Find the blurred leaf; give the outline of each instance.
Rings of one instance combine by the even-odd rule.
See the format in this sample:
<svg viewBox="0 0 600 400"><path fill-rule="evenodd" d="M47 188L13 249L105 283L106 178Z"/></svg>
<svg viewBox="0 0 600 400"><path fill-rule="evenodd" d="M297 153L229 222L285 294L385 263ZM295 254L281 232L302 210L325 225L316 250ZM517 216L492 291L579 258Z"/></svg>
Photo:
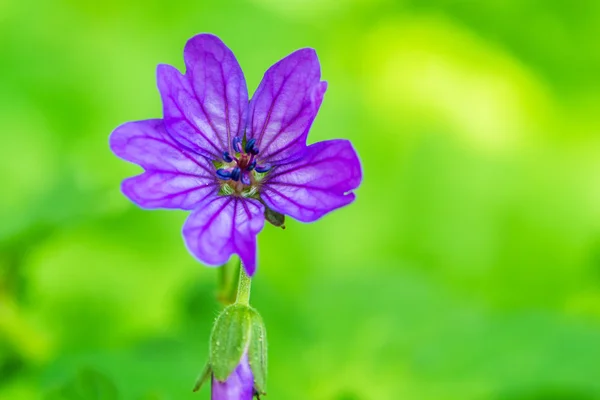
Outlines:
<svg viewBox="0 0 600 400"><path fill-rule="evenodd" d="M354 203L310 225L289 218L285 232L267 224L258 238L259 271L253 281L252 303L264 317L269 334L269 398L329 400L409 399L428 400L585 400L599 398L600 320L600 138L600 47L600 1L313 0L309 1L241 0L232 5L217 1L148 2L144 0L95 2L25 0L0 3L0 400L35 400L81 365L110 372L112 383L103 378L75 378L52 394L66 400L117 393L124 399L186 399L199 367L207 359L209 331L221 307L215 300L219 271L201 266L186 250L180 234L187 212L139 210L120 191L120 182L141 169L116 158L108 149L108 134L124 121L161 117L163 108L156 87L155 66L163 62L184 69L183 48L187 39L200 31L218 34L237 56L252 94L268 67L301 46L316 48L328 92L307 138L308 143L337 138L351 138L363 163L365 176ZM196 397L209 399L209 384Z"/></svg>
<svg viewBox="0 0 600 400"><path fill-rule="evenodd" d="M596 400L600 398L589 391L583 389L563 387L555 385L542 386L544 387L516 390L508 390L497 397L493 400Z"/></svg>
<svg viewBox="0 0 600 400"><path fill-rule="evenodd" d="M61 388L54 390L46 396L46 400L116 400L119 398L117 390L114 384L109 378L95 370L86 369L80 371L74 379L66 384Z"/></svg>

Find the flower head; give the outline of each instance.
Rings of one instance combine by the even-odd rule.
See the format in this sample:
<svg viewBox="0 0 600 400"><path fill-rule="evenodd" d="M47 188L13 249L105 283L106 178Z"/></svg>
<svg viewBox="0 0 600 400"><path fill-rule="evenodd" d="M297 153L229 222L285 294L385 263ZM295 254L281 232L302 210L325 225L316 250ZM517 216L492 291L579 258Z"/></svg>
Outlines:
<svg viewBox="0 0 600 400"><path fill-rule="evenodd" d="M362 175L358 156L348 140L332 140L306 145L307 135L320 107L327 85L320 77L320 65L314 50L308 48L297 50L268 69L250 102L244 76L234 54L215 35L201 34L190 39L184 48L185 75L170 65L159 65L157 71L158 86L163 102L163 118L125 123L114 130L110 138L110 145L115 155L144 167L145 173L125 180L122 185L123 193L142 208L168 208L193 210L183 227L184 240L190 252L202 262L209 265L222 265L235 253L239 255L249 276L256 270L256 236L263 228L266 210L289 216L303 222L312 222L333 210L351 203L356 196L351 192L359 186Z"/></svg>

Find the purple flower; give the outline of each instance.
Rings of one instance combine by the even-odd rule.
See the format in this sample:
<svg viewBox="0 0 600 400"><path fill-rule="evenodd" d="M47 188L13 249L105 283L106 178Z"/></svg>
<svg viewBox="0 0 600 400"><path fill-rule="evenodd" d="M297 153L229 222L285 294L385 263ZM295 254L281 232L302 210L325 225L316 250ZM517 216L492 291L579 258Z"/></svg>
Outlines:
<svg viewBox="0 0 600 400"><path fill-rule="evenodd" d="M207 34L200 34L190 39L184 48L185 75L170 65L159 65L157 71L158 86L163 102L163 118L126 123L115 129L110 138L110 146L115 154L144 168L144 172L123 182L122 191L131 201L144 208L168 208L193 210L183 227L184 240L190 252L202 262L209 265L222 265L235 253L239 255L249 276L256 270L256 235L263 229L266 208L304 222L312 222L333 210L351 203L356 196L351 191L359 186L362 174L357 154L348 140L332 140L306 145L308 132L321 104L327 85L320 77L320 65L314 49L305 48L294 52L269 68L250 102L243 73L234 55L218 37Z"/></svg>
<svg viewBox="0 0 600 400"><path fill-rule="evenodd" d="M213 375L212 380L211 400L252 400L256 392L254 388L254 377L249 362L247 353L244 353L240 362L238 365L224 382L219 381Z"/></svg>

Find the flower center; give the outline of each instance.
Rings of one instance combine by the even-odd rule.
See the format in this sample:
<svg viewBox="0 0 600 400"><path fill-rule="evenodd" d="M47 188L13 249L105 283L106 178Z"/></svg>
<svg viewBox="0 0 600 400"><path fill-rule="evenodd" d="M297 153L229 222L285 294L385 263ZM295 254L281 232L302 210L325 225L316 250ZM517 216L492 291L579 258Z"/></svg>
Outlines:
<svg viewBox="0 0 600 400"><path fill-rule="evenodd" d="M232 141L233 155L228 151L224 151L222 156L223 162L220 167L216 172L217 177L223 181L222 190L225 194L231 194L235 193L247 196L251 196L257 192L259 183L263 174L269 171L271 167L267 164L261 165L257 165L257 157L259 150L256 146L256 139L250 139L242 147L242 139L238 137L234 137Z"/></svg>

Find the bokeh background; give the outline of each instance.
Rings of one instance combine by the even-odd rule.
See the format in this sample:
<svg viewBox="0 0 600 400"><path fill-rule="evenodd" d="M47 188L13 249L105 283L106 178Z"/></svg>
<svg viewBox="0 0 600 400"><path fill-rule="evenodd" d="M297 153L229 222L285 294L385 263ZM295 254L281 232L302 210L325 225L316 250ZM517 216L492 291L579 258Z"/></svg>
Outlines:
<svg viewBox="0 0 600 400"><path fill-rule="evenodd" d="M183 67L182 49L186 40L200 31L218 34L238 56L252 93L267 67L297 48L316 47L329 88L309 142L341 137L352 139L364 164L364 180L355 203L308 226L289 220L285 231L267 225L259 237L259 270L254 280L252 301L267 323L270 345L269 399L362 400L577 400L600 399L600 26L600 1L496 0L352 0L144 1L4 0L0 8L0 399L121 399L128 400L209 399L208 386L196 395L190 390L205 361L210 327L221 306L215 301L217 270L198 265L183 247L180 231L186 213L174 211L142 211L126 200L119 191L120 180L140 170L114 157L108 149L108 133L125 121L161 117L161 103L155 84L155 66L161 62Z"/></svg>

